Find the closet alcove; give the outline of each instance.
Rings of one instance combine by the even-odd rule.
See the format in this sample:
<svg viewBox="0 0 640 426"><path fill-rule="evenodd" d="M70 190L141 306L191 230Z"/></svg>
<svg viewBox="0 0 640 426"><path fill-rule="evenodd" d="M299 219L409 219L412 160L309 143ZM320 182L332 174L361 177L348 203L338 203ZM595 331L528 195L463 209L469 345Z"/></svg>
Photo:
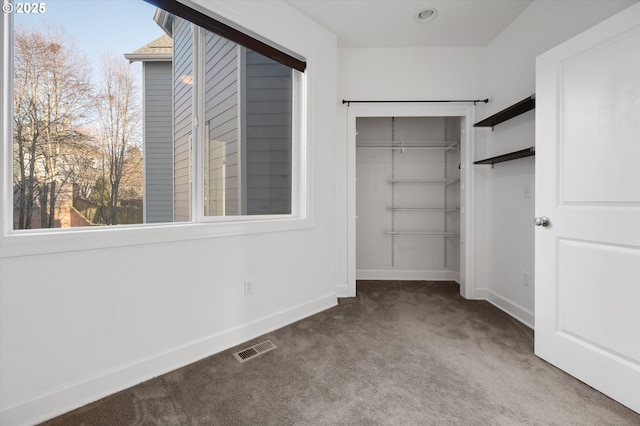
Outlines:
<svg viewBox="0 0 640 426"><path fill-rule="evenodd" d="M356 274L358 279L403 279L448 280L460 276L460 175L461 117L404 117L357 117L356 122Z"/></svg>

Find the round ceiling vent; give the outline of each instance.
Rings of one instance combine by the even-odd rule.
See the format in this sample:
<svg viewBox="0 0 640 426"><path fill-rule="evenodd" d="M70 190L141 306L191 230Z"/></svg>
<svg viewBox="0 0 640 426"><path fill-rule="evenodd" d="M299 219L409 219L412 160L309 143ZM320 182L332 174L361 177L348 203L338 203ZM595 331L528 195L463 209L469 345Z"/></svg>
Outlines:
<svg viewBox="0 0 640 426"><path fill-rule="evenodd" d="M414 18L416 22L423 23L431 21L437 16L437 10L434 8L424 8L426 9L422 9L415 14Z"/></svg>

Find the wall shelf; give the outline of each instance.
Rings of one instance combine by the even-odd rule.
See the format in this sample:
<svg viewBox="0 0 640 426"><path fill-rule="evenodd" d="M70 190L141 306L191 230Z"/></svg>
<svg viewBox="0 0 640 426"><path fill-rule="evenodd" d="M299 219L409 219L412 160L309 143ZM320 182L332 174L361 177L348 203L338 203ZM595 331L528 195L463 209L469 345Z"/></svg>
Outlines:
<svg viewBox="0 0 640 426"><path fill-rule="evenodd" d="M434 208L412 207L388 207L389 210L396 211L430 211L447 212L451 212L461 210L458 208Z"/></svg>
<svg viewBox="0 0 640 426"><path fill-rule="evenodd" d="M458 234L450 232L439 232L417 231L388 231L384 233L395 236L435 236L454 237L458 235Z"/></svg>
<svg viewBox="0 0 640 426"><path fill-rule="evenodd" d="M493 129L494 126L517 116L535 108L535 93L529 97L508 107L501 111L489 117L474 124L474 127L490 127ZM535 155L535 147L531 147L525 149L497 156L473 162L477 165L490 164L493 169L494 164Z"/></svg>
<svg viewBox="0 0 640 426"><path fill-rule="evenodd" d="M474 127L492 127L535 108L535 94L515 104L510 106L499 112L474 124Z"/></svg>
<svg viewBox="0 0 640 426"><path fill-rule="evenodd" d="M535 156L535 147L532 147L506 154L493 157L473 162L477 165L484 164L489 164L493 166L494 164L526 157Z"/></svg>
<svg viewBox="0 0 640 426"><path fill-rule="evenodd" d="M455 183L460 182L460 179L429 179L416 178L412 179L392 179L389 183L400 184L445 184L447 185Z"/></svg>
<svg viewBox="0 0 640 426"><path fill-rule="evenodd" d="M432 150L457 150L459 143L456 141L393 141L391 142L384 141L380 142L370 142L357 145L355 149L360 149L401 150L404 152L405 149Z"/></svg>

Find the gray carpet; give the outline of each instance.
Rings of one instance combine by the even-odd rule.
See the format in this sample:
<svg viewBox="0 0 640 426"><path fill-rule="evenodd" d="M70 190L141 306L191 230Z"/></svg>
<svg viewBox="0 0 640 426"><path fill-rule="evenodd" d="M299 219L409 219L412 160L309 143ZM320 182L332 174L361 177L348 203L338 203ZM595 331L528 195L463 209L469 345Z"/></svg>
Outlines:
<svg viewBox="0 0 640 426"><path fill-rule="evenodd" d="M518 425L640 425L640 416L533 355L533 331L486 302L461 299L458 284L438 282L399 282L363 281L358 283L357 298L341 300L338 306L234 348L116 394L50 421L47 425ZM232 357L232 353L268 338L279 347L242 364Z"/></svg>

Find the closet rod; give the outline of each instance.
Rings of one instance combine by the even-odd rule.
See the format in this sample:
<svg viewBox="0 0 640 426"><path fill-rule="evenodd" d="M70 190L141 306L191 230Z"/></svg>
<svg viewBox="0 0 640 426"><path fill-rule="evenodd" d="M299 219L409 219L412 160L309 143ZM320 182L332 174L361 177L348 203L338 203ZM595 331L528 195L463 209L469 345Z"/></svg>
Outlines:
<svg viewBox="0 0 640 426"><path fill-rule="evenodd" d="M342 100L342 104L347 104L348 107L352 103L472 103L475 105L478 103L488 103L490 99L486 98L487 99L465 100Z"/></svg>

